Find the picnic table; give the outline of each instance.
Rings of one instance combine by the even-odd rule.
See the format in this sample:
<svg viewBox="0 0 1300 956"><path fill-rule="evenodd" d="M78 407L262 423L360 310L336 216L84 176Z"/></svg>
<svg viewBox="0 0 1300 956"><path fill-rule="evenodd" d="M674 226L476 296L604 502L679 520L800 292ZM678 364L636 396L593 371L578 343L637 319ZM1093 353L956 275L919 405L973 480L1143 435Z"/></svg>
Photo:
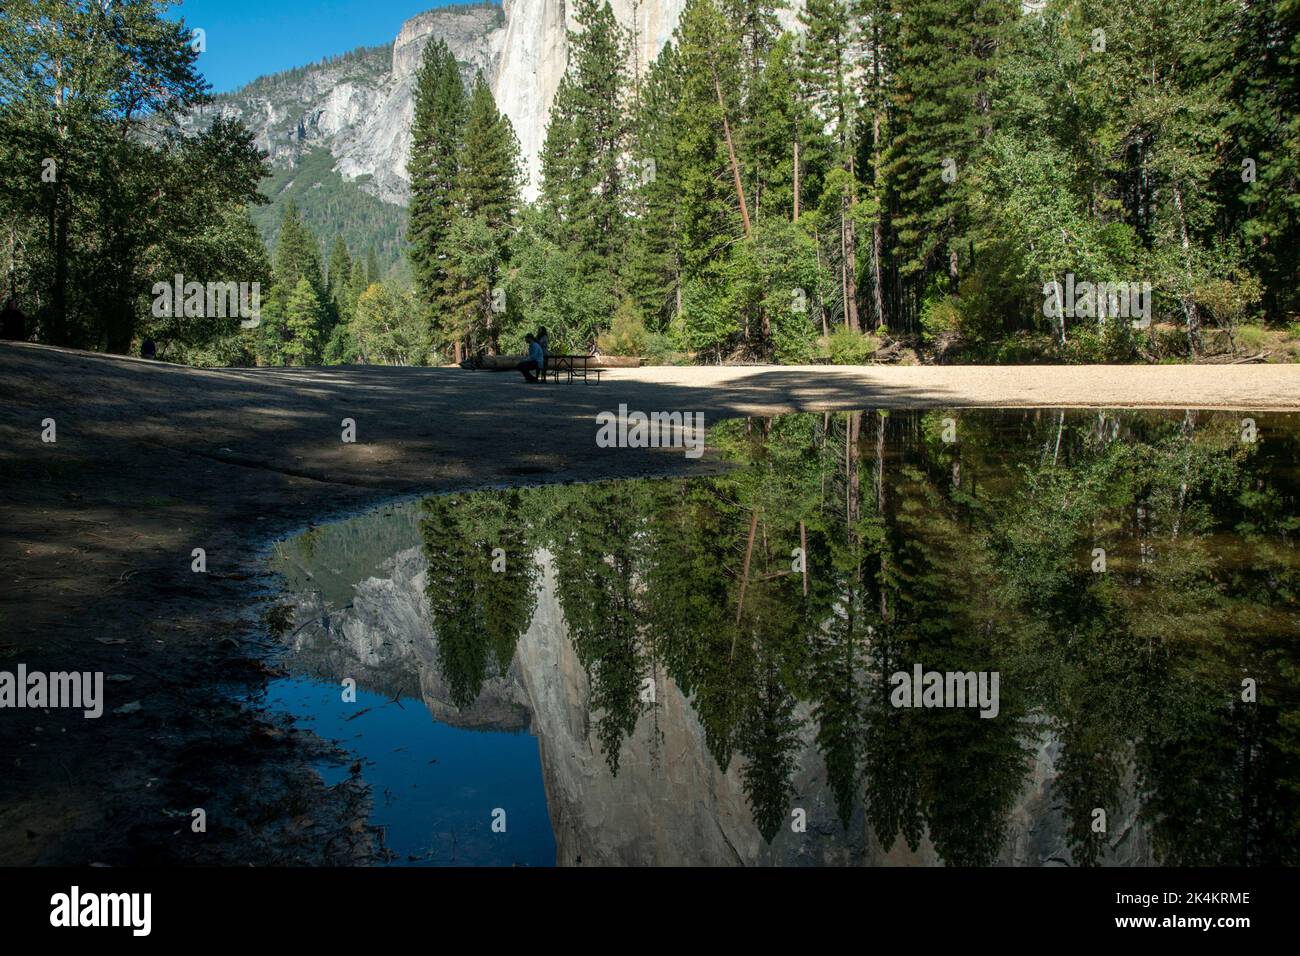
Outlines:
<svg viewBox="0 0 1300 956"><path fill-rule="evenodd" d="M549 374L557 383L564 374L570 384L577 377L581 377L584 382L590 382L592 377L599 383L602 369L595 364L600 361L599 357L582 354L577 355L561 354L549 354L546 358L546 367L543 371L543 380Z"/></svg>

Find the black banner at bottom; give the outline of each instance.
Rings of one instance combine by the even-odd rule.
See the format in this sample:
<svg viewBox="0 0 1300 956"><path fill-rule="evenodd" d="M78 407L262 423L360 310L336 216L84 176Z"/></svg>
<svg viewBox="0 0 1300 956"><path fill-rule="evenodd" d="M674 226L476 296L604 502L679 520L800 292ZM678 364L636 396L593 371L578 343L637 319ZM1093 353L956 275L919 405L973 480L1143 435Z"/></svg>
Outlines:
<svg viewBox="0 0 1300 956"><path fill-rule="evenodd" d="M788 929L807 942L809 919L834 932L837 919L861 931L865 922L887 933L891 924L932 942L973 938L972 932L1049 930L1066 938L1155 934L1181 940L1193 934L1227 941L1237 933L1276 932L1289 925L1299 881L1295 870L1153 869L1131 870L985 870L803 869L738 871L714 869L531 870L527 869L212 869L0 868L0 919L11 941L34 935L78 933L80 940L251 942L268 933L291 932L295 943L374 943L407 939L407 934L483 927L496 943L516 933L549 935L570 919L574 928L612 921L647 939L667 924L705 928L715 924L730 943L750 935L772 944Z"/></svg>

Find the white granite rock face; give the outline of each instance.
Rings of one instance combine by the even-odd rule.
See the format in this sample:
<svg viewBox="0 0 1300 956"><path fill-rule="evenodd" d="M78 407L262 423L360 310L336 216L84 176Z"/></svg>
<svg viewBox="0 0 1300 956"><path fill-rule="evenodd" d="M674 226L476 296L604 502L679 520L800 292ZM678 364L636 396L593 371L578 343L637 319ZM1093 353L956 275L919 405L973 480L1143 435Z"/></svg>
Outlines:
<svg viewBox="0 0 1300 956"><path fill-rule="evenodd" d="M361 187L386 201L404 205L410 197L407 171L415 78L427 42L442 36L462 65L467 83L480 69L492 86L499 108L509 117L520 142L528 179L523 198L534 199L540 187L539 158L552 99L567 66L568 32L577 28L572 0L504 0L501 10L482 6L448 7L422 13L405 22L389 51L374 51L354 61L316 64L296 73L265 77L253 87L220 96L215 103L198 111L189 124L199 126L217 115L242 118L257 134L258 145L278 164L292 164L308 146L329 148L344 179L368 178ZM616 16L634 39L627 67L643 76L674 30L687 0L609 0ZM797 2L780 16L785 25L794 26Z"/></svg>
<svg viewBox="0 0 1300 956"><path fill-rule="evenodd" d="M525 198L532 198L540 188L540 151L544 142L550 105L567 66L568 32L577 30L574 5L564 0L504 0L506 19L505 41L493 91L500 109L509 116L519 138L529 177ZM686 0L610 0L614 14L634 39L628 69L643 74L673 33Z"/></svg>
<svg viewBox="0 0 1300 956"><path fill-rule="evenodd" d="M347 60L314 64L299 71L268 76L241 90L219 96L213 104L196 112L189 125L203 126L216 115L240 118L255 131L258 145L269 152L274 163L292 165L307 147L320 146L330 150L344 179L369 176L362 188L388 202L406 204L410 192L407 172L415 79L425 46L433 37L443 37L460 63L467 82L480 69L490 81L496 74L504 31L501 11L486 6L449 7L423 13L407 21L388 50L371 50Z"/></svg>

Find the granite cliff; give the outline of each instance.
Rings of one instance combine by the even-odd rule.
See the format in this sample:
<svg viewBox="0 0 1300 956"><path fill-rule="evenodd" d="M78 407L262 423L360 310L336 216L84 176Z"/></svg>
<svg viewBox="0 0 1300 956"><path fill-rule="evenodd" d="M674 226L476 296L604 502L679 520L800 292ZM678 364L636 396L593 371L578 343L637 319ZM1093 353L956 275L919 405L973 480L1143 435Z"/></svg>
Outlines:
<svg viewBox="0 0 1300 956"><path fill-rule="evenodd" d="M239 117L256 132L259 144L277 165L293 165L312 147L328 148L342 177L388 203L404 206L410 196L407 172L415 79L426 44L436 37L445 40L461 65L467 82L480 70L491 83L499 108L509 116L519 140L529 178L524 198L536 196L539 174L538 156L544 140L550 104L567 65L568 32L577 28L572 0L503 0L502 4L453 5L424 12L405 22L391 45L372 47L255 80L239 90L217 96L215 102L197 112L190 122L199 126L217 116ZM609 0L615 14L632 39L628 68L643 74L672 35L686 0ZM787 27L795 25L795 4L780 17Z"/></svg>

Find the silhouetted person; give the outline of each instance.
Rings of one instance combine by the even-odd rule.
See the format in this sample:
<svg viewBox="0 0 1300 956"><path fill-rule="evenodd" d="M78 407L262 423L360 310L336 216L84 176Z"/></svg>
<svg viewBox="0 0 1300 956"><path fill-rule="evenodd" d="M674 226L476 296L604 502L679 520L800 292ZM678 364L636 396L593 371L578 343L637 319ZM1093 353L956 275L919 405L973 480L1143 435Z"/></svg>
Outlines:
<svg viewBox="0 0 1300 956"><path fill-rule="evenodd" d="M18 307L14 296L6 300L3 310L0 314L0 337L6 340L23 341L27 340L27 319L25 315Z"/></svg>
<svg viewBox="0 0 1300 956"><path fill-rule="evenodd" d="M544 326L539 326L536 335L536 340L542 350L543 359L542 360L542 368L545 369L545 360L549 354L549 334L547 330Z"/></svg>
<svg viewBox="0 0 1300 956"><path fill-rule="evenodd" d="M537 373L544 370L545 356L541 346L533 335L529 333L524 337L529 349L527 359L517 364L516 369L520 371L526 382L536 383L540 381Z"/></svg>
<svg viewBox="0 0 1300 956"><path fill-rule="evenodd" d="M156 359L156 345L152 339L146 339L142 342L141 349L141 357L145 359Z"/></svg>

